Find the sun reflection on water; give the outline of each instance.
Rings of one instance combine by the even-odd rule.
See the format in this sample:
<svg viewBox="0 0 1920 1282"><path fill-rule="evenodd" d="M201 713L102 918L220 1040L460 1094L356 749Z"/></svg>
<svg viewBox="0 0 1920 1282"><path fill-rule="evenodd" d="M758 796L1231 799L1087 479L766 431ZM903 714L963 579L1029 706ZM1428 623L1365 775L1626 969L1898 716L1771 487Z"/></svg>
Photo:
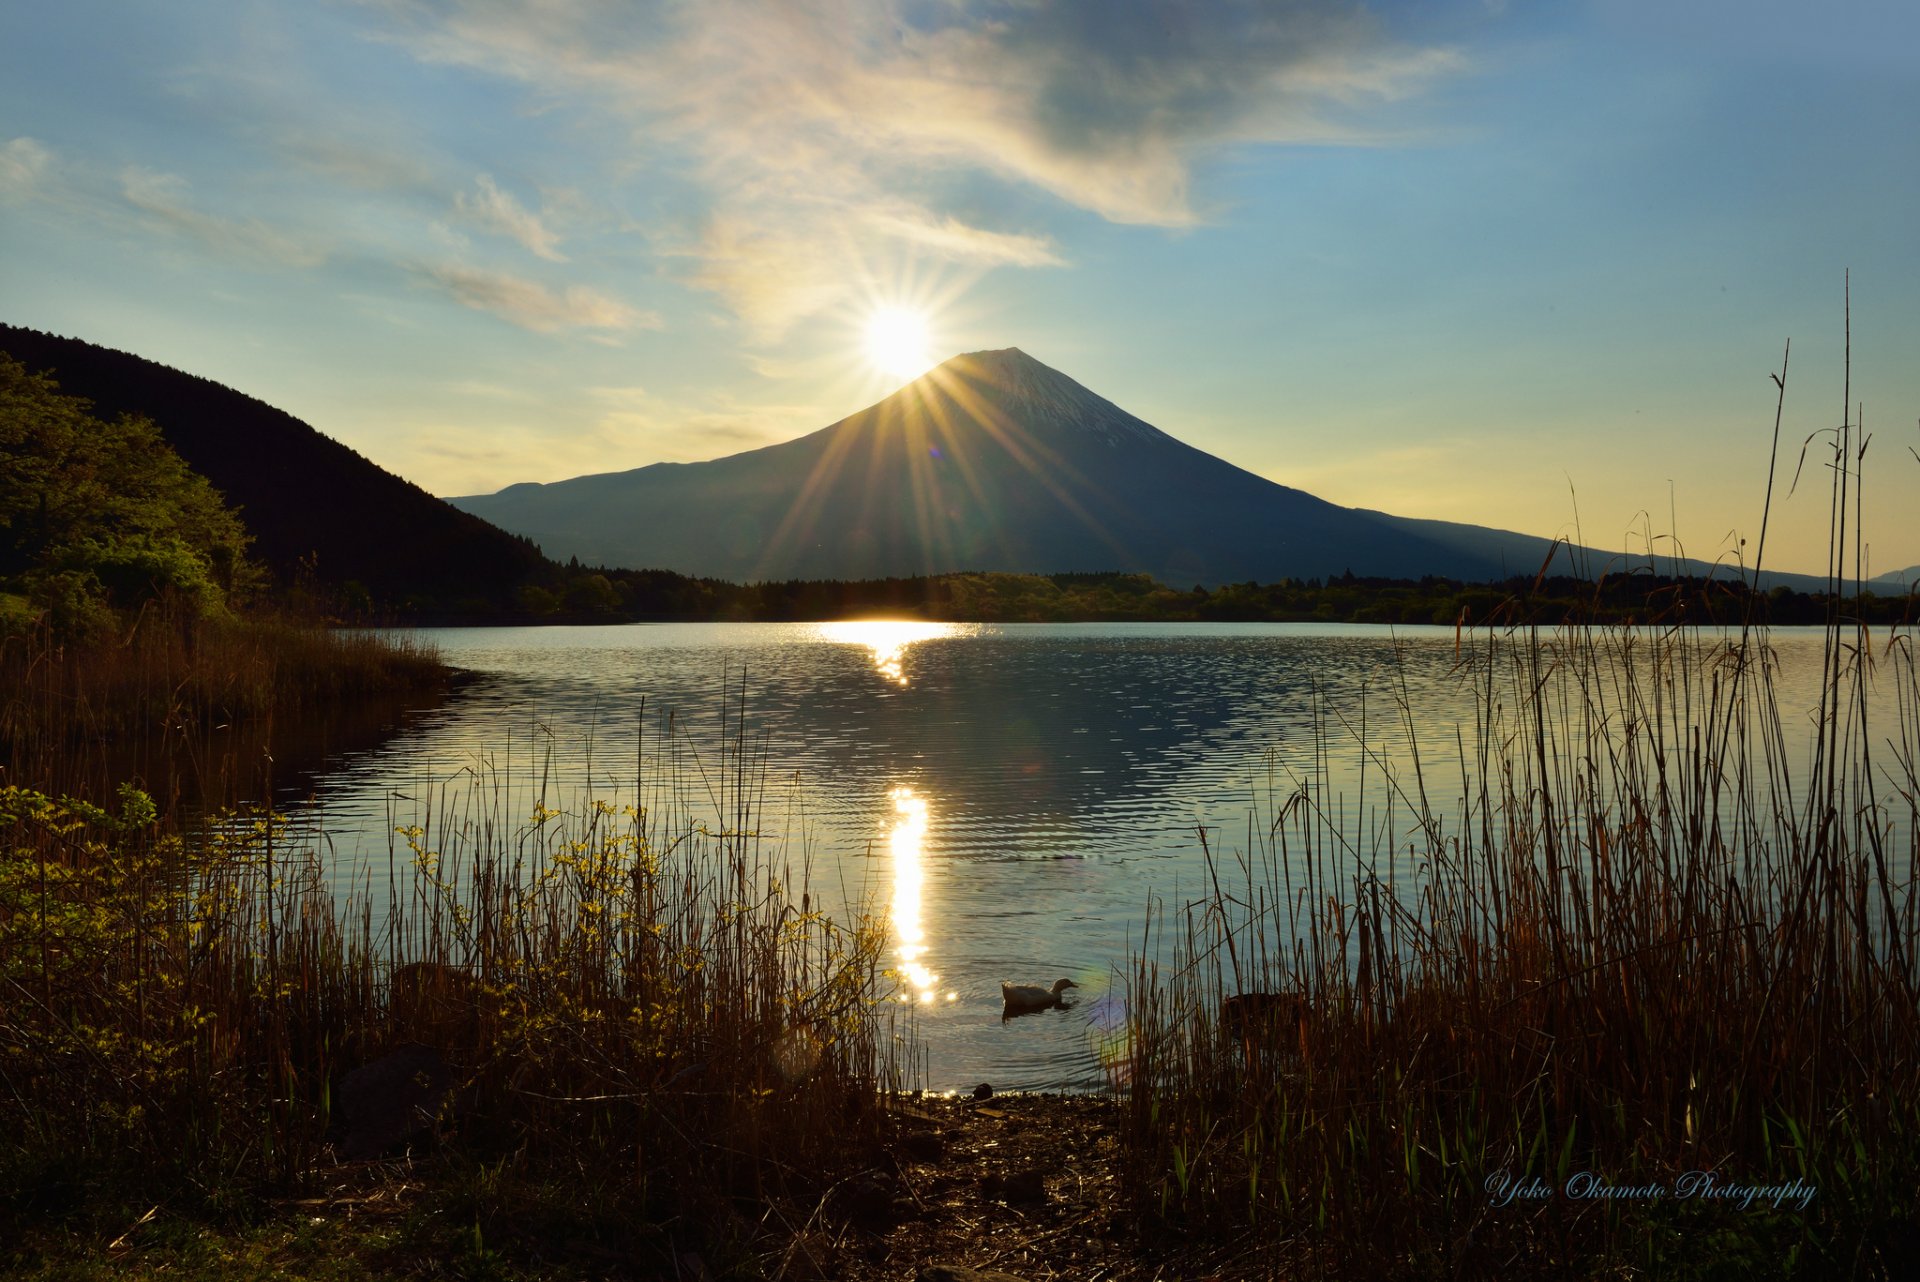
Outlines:
<svg viewBox="0 0 1920 1282"><path fill-rule="evenodd" d="M957 635L961 629L955 624L906 620L855 620L822 624L821 637L832 642L864 646L871 651L876 669L890 683L905 686L910 683L905 668L905 656L909 647L918 642Z"/></svg>
<svg viewBox="0 0 1920 1282"><path fill-rule="evenodd" d="M902 985L901 1001L928 1005L942 998L937 987L940 977L925 966L926 936L922 921L925 878L924 841L928 826L928 803L910 788L902 786L891 791L896 817L889 836L893 876L892 922L898 942L898 972ZM943 998L952 1002L958 995L948 991Z"/></svg>

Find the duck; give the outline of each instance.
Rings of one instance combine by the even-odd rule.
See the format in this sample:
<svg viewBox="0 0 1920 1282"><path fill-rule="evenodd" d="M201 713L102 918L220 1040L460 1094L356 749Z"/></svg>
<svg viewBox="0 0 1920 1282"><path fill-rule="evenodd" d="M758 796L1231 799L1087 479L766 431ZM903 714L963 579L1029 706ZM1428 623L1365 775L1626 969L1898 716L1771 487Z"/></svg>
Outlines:
<svg viewBox="0 0 1920 1282"><path fill-rule="evenodd" d="M1002 982L1003 1002L1008 1013L1024 1013L1065 1006L1062 996L1064 989L1079 987L1071 979L1061 978L1050 988L1033 985L1018 985Z"/></svg>

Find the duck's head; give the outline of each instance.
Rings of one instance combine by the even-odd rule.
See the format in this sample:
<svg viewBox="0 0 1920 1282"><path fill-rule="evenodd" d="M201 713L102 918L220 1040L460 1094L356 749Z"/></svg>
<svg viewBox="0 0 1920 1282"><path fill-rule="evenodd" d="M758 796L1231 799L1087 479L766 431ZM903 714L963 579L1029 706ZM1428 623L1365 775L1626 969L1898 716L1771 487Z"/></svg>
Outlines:
<svg viewBox="0 0 1920 1282"><path fill-rule="evenodd" d="M1075 982L1068 978L1060 978L1052 987L1052 991L1057 998L1065 989L1079 987Z"/></svg>

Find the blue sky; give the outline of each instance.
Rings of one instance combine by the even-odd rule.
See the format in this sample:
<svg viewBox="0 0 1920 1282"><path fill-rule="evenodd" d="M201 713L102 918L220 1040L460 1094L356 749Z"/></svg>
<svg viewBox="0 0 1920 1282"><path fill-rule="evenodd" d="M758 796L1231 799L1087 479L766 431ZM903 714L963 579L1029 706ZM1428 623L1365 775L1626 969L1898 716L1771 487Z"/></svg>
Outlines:
<svg viewBox="0 0 1920 1282"><path fill-rule="evenodd" d="M876 306L923 310L933 356L1015 344L1180 438L1276 480L1345 504L1556 534L1615 548L1677 531L1689 554L1711 558L1757 535L1780 349L1792 337L1783 472L1808 434L1840 421L1842 273L1854 273L1853 393L1870 431L1867 531L1876 572L1920 563L1920 202L1920 11L1905 3L1285 3L1016 2L642 4L610 0L66 1L17 8L0 49L0 318L127 349L259 395L439 494L727 454L821 427L892 389L864 353L863 329ZM1826 540L1826 483L1813 463L1797 494L1776 504L1768 561L1779 569L1818 569Z"/></svg>

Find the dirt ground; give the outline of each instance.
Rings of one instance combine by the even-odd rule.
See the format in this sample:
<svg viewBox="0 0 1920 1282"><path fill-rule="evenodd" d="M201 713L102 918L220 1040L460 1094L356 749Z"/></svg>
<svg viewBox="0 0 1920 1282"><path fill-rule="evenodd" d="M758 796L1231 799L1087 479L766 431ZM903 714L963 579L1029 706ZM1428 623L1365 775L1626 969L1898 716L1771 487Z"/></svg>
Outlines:
<svg viewBox="0 0 1920 1282"><path fill-rule="evenodd" d="M818 1224L799 1236L786 1263L788 1277L887 1282L915 1279L928 1264L954 1264L1009 1274L1029 1282L1064 1278L1082 1282L1131 1282L1159 1278L1255 1277L1258 1269L1236 1268L1214 1251L1155 1252L1157 1259L1143 1258L1140 1239L1128 1219L1119 1170L1120 1105L1110 1099L1082 1096L997 1095L983 1100L932 1095L893 1104L892 1172L847 1182L830 1197Z"/></svg>
<svg viewBox="0 0 1920 1282"><path fill-rule="evenodd" d="M1237 1282L1270 1276L1258 1259L1220 1243L1148 1241L1130 1221L1120 1170L1120 1103L1091 1096L995 1095L984 1099L931 1095L890 1100L885 1155L872 1168L834 1183L811 1209L739 1207L747 1222L758 1218L763 1243L788 1245L724 1267L692 1248L660 1243L637 1252L595 1237L543 1232L531 1213L496 1225L483 1254L473 1220L450 1237L433 1223L446 1217L456 1179L442 1152L355 1162L333 1167L314 1195L278 1200L275 1214L251 1230L223 1233L169 1221L158 1205L102 1249L99 1242L49 1240L27 1256L43 1266L24 1275L39 1278L199 1276L210 1278L465 1278L562 1280L608 1278L709 1282L746 1273L783 1282L919 1282L968 1276L928 1272L933 1265L960 1266L1026 1282L1072 1279L1076 1282Z"/></svg>

